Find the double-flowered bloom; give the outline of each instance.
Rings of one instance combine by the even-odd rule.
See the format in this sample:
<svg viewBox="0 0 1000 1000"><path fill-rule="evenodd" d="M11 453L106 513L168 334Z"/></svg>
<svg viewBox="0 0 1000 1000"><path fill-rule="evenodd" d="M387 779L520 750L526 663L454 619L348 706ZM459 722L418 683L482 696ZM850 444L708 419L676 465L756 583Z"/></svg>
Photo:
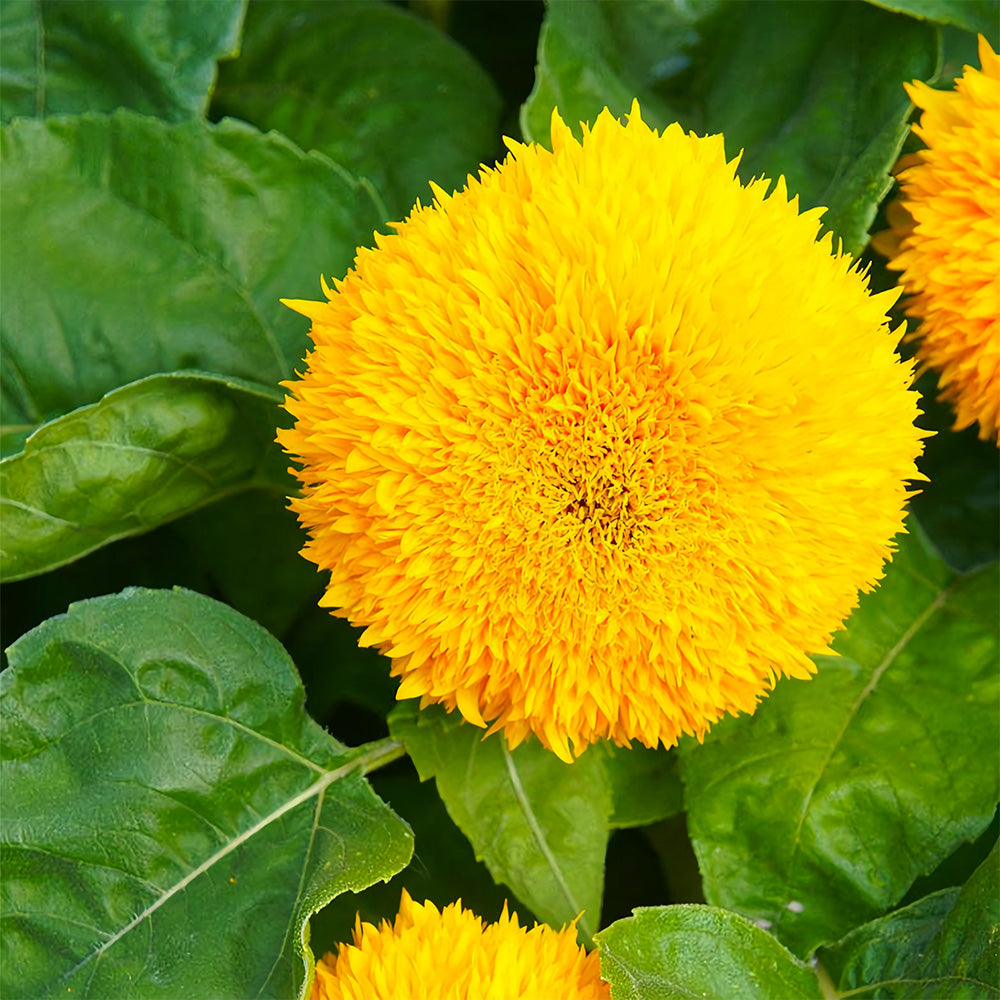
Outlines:
<svg viewBox="0 0 1000 1000"><path fill-rule="evenodd" d="M907 294L904 303L907 313L920 321L913 335L922 365L938 372L942 398L951 402L956 411L955 430L978 424L980 438L995 438L1000 428L1000 60L983 37L979 39L980 70L968 65L952 90L938 91L919 81L905 85L912 102L923 112L913 130L926 147L901 159L897 167L901 196L890 205L886 215L892 228L873 239L874 247L890 258L888 266L900 272L900 283Z"/></svg>
<svg viewBox="0 0 1000 1000"><path fill-rule="evenodd" d="M672 124L660 134L645 125L635 104L625 125L605 110L580 139L553 113L550 149L510 141L508 158L452 196L443 191L357 257L354 268L319 301L289 303L312 320L313 347L286 403L296 425L278 438L300 464L301 495L291 502L311 537L303 553L331 575L322 603L365 629L361 640L391 657L401 696L441 703L477 725L502 728L513 746L532 732L565 760L597 739L671 745L685 732L699 736L724 713L750 712L782 674L802 678L889 558L921 446L911 367L900 362L886 314L897 294L869 295L865 278L820 230L821 208L800 213L781 180L740 182L718 136L699 138Z"/></svg>

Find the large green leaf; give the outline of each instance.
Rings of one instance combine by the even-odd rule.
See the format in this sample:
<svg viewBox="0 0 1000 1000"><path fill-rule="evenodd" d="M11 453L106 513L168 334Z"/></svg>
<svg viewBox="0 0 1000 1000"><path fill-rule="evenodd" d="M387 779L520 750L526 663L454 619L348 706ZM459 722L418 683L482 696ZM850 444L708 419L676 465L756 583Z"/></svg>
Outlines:
<svg viewBox="0 0 1000 1000"><path fill-rule="evenodd" d="M624 4L609 0L592 3L550 0L540 43L536 86L522 110L522 128L528 137L547 142L550 112L556 104L566 122L592 121L606 104L615 115L627 112L633 96L639 99L645 121L658 128L676 120L699 133L724 133L729 155L745 150L738 170L742 178L785 175L790 192L799 195L804 207L827 206L823 221L856 254L864 245L878 204L890 187L889 173L907 129L910 106L902 81L933 76L937 60L937 31L932 25L895 15L855 0L820 0L806 4L787 0L765 3L719 0L682 5L656 0Z"/></svg>
<svg viewBox="0 0 1000 1000"><path fill-rule="evenodd" d="M806 682L784 681L752 717L723 720L700 746L685 740L680 747L690 830L703 874L706 900L766 921L793 950L804 954L900 901L915 878L930 871L964 841L974 839L992 820L998 793L998 600L998 564L956 577L915 527L904 539L879 589L865 597L834 644L842 657L818 657L818 676Z"/></svg>
<svg viewBox="0 0 1000 1000"><path fill-rule="evenodd" d="M389 217L403 218L419 196L427 204L431 179L449 191L463 186L468 173L496 154L500 99L490 78L460 46L415 15L386 4L371 2L315 3L309 0L254 3L248 12L241 58L222 67L212 112L243 118L265 129L276 128L305 148L318 148L357 174L368 177L383 196Z"/></svg>
<svg viewBox="0 0 1000 1000"><path fill-rule="evenodd" d="M601 758L589 751L568 765L532 738L510 751L501 733L483 739L483 731L438 708L418 712L413 701L401 704L389 718L391 735L403 742L423 781L433 777L450 816L471 842L477 857L484 861L495 879L505 883L542 920L557 927L580 916L579 931L588 940L597 928L601 910L604 861L612 805Z"/></svg>
<svg viewBox="0 0 1000 1000"><path fill-rule="evenodd" d="M318 298L320 273L342 275L350 265L357 243L369 240L380 218L363 188L321 154L303 154L285 138L230 121L214 127L198 120L174 126L127 111L114 114L16 121L0 134L3 180L0 196L4 293L0 321L5 357L0 385L4 424L31 428L151 373L196 368L273 384L288 376L307 348L307 322L279 304L279 297Z"/></svg>
<svg viewBox="0 0 1000 1000"><path fill-rule="evenodd" d="M715 1000L819 1000L822 996L816 975L767 933L736 914L708 906L681 904L675 906L638 908L632 917L619 920L598 934L596 938L600 951L602 977L610 983L614 1000L689 1000L694 997Z"/></svg>
<svg viewBox="0 0 1000 1000"><path fill-rule="evenodd" d="M9 651L10 666L0 677L2 732L3 960L0 966L5 997L288 997L304 986L308 963L307 918L333 896L389 877L406 864L413 848L410 830L368 787L362 772L396 745L349 749L325 733L303 711L304 692L287 654L263 629L219 603L187 591L132 591L80 603L23 637Z"/></svg>
<svg viewBox="0 0 1000 1000"><path fill-rule="evenodd" d="M82 3L75 0L1 0L0 13L4 39L0 86L0 120L7 121L13 117L114 110L121 106L174 121L204 115L215 78L216 60L237 54L245 0L102 0L98 3Z"/></svg>
<svg viewBox="0 0 1000 1000"><path fill-rule="evenodd" d="M695 4L676 4L658 0L638 0L625 4L604 0L582 4L566 0L549 0L539 40L534 88L522 107L520 118L525 139L549 145L551 111L558 107L561 116L579 135L578 122L593 120L605 106L618 116L627 112L634 97L639 99L646 122L656 125L684 119L670 83L691 66L692 54L703 40L701 32L723 0L703 0Z"/></svg>
<svg viewBox="0 0 1000 1000"><path fill-rule="evenodd" d="M375 925L384 920L393 921L398 911L403 887L417 901L430 900L441 908L461 898L462 906L487 921L495 921L506 903L510 912L517 911L524 926L533 926L533 914L494 881L485 865L478 861L468 840L452 821L433 783L422 783L410 762L404 760L370 776L370 782L377 794L412 827L415 840L415 850L412 862L387 883L377 883L360 893L344 893L333 900L311 920L312 940L316 953L332 949L336 943L350 941L356 917Z"/></svg>
<svg viewBox="0 0 1000 1000"><path fill-rule="evenodd" d="M110 541L147 530L230 492L265 483L285 492L293 485L285 471L286 461L272 439L280 415L277 390L211 375L179 373L148 377L106 395L100 402L75 410L40 427L28 439L22 452L0 462L0 511L4 522L0 571L7 582L40 573L70 561Z"/></svg>
<svg viewBox="0 0 1000 1000"><path fill-rule="evenodd" d="M858 998L897 1000L905 998L932 998L938 1000L955 997L1000 998L1000 853L996 847L963 888L946 889L926 897L898 911L859 927L819 957L842 993Z"/></svg>
<svg viewBox="0 0 1000 1000"><path fill-rule="evenodd" d="M880 7L930 21L952 24L967 31L981 33L995 41L1000 28L1000 20L996 0L868 0Z"/></svg>

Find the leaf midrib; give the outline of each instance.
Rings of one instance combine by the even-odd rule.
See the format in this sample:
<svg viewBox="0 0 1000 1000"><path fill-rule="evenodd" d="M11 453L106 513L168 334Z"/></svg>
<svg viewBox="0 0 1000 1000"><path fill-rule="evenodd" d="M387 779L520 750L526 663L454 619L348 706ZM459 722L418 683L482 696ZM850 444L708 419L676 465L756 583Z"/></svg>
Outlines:
<svg viewBox="0 0 1000 1000"><path fill-rule="evenodd" d="M812 804L814 793L823 779L838 748L865 701L873 692L884 673L928 621L946 602L956 584L954 582L939 593L913 621L896 643L887 653L873 671L872 675L851 706L840 728L826 753L815 777L808 788L793 838L787 869L786 887L791 887L798 853L802 842L801 835ZM775 926L779 926L785 914L783 912L777 915Z"/></svg>
<svg viewBox="0 0 1000 1000"><path fill-rule="evenodd" d="M168 889L127 924L112 935L100 946L63 974L59 981L65 982L92 961L98 960L105 952L143 922L191 883L268 826L313 797L321 795L329 785L360 767L361 758L356 758L350 762L324 774L315 782L297 795L287 801L227 843L183 878Z"/></svg>
<svg viewBox="0 0 1000 1000"><path fill-rule="evenodd" d="M551 849L525 792L508 746L504 740L502 744L503 758L514 795L538 849L549 867L572 912L577 913L584 911L580 918L581 928L587 937L592 937L594 932L592 920L579 903L567 882L561 867Z"/></svg>

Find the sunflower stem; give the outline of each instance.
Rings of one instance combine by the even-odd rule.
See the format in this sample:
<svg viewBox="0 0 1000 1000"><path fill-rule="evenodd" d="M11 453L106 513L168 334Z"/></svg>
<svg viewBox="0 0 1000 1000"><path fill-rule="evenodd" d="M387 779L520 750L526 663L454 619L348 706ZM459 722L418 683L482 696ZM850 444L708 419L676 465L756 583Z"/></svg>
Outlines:
<svg viewBox="0 0 1000 1000"><path fill-rule="evenodd" d="M401 741L389 737L363 745L363 752L357 759L361 772L364 775L383 767L406 755L406 750L404 745Z"/></svg>

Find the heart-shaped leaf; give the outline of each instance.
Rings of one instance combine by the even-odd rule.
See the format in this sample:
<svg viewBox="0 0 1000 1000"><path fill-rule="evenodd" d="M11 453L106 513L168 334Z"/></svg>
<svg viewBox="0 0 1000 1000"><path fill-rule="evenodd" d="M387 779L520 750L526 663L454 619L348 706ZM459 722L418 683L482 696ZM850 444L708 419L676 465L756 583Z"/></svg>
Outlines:
<svg viewBox="0 0 1000 1000"><path fill-rule="evenodd" d="M818 676L806 682L783 682L753 716L725 720L714 727L702 746L686 740L680 746L690 831L703 875L706 900L766 921L794 951L803 955L899 902L916 877L927 873L965 841L976 838L992 820L998 797L998 632L998 564L956 577L913 524L876 592L866 595L833 646L842 656L818 658Z"/></svg>
<svg viewBox="0 0 1000 1000"><path fill-rule="evenodd" d="M397 751L394 743L350 750L323 731L303 711L304 692L291 661L269 633L225 606L189 591L132 591L79 603L21 638L8 651L10 666L0 677L2 736L0 840L5 864L2 889L3 995L10 998L139 996L149 998L290 996L303 990L310 960L306 919L335 895L389 878L406 864L413 849L410 829L370 790L362 774L375 761Z"/></svg>

